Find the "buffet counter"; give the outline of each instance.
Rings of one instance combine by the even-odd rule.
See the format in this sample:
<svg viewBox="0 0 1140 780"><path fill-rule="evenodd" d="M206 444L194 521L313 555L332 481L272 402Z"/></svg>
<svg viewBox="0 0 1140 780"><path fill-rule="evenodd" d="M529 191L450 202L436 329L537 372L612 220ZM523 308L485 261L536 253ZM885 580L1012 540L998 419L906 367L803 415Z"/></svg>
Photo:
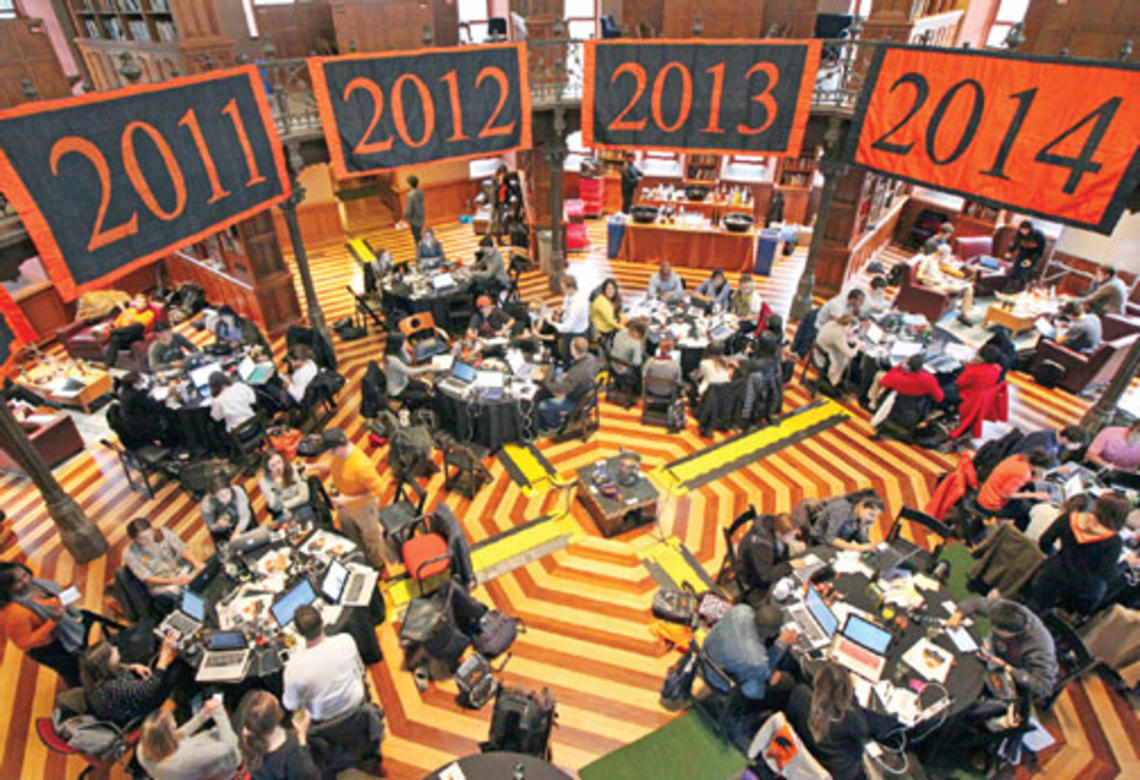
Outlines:
<svg viewBox="0 0 1140 780"><path fill-rule="evenodd" d="M753 228L743 232L731 232L722 227L694 226L677 223L638 223L631 220L627 223L619 259L631 262L654 264L666 261L681 267L716 269L738 272L752 271L756 252L757 231Z"/></svg>

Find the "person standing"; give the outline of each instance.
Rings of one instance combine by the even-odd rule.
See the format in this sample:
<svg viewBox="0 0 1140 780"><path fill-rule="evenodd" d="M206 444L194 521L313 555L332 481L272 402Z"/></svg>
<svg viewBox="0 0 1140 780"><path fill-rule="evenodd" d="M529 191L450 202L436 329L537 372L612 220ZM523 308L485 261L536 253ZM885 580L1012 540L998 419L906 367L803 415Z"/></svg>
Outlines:
<svg viewBox="0 0 1140 780"><path fill-rule="evenodd" d="M380 501L384 490L384 484L372 462L366 454L352 444L342 429L332 428L321 433L322 440L332 460L327 464L317 464L311 467L314 471L330 473L335 491L331 501L336 508L339 527L344 534L363 548L369 564L379 570L384 571L386 561L384 537L379 518Z"/></svg>
<svg viewBox="0 0 1140 780"><path fill-rule="evenodd" d="M634 153L627 153L621 169L622 214L629 214L632 206L635 193L643 173L634 165L635 157Z"/></svg>
<svg viewBox="0 0 1140 780"><path fill-rule="evenodd" d="M1044 234L1034 226L1030 220L1024 220L1020 224L1009 249L1005 254L1006 259L1013 261L1013 267L1010 278L1011 289L1015 292L1020 292L1026 288L1037 270L1038 264L1044 254L1046 242Z"/></svg>
<svg viewBox="0 0 1140 780"><path fill-rule="evenodd" d="M423 231L424 221L424 203L423 192L419 188L419 180L417 176L413 175L407 177L409 189L405 197L405 206L403 218L407 222L412 234L415 246L419 246Z"/></svg>
<svg viewBox="0 0 1140 780"><path fill-rule="evenodd" d="M290 711L307 710L315 723L335 719L359 708L365 699L364 666L355 642L350 634L342 633L326 636L323 621L318 611L309 604L298 608L295 614L295 626L304 641L304 648L295 648L284 668L282 705Z"/></svg>

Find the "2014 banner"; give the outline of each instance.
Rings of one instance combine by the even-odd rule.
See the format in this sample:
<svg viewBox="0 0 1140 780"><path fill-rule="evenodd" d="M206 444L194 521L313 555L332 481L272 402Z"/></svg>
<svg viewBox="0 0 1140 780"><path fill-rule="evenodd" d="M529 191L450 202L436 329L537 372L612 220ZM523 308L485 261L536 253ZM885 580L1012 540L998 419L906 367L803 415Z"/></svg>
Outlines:
<svg viewBox="0 0 1140 780"><path fill-rule="evenodd" d="M291 189L283 151L258 71L250 66L111 91L23 105L0 112L0 188L14 205L64 299L71 299L86 289L105 283L175 248L197 241L287 198Z"/></svg>
<svg viewBox="0 0 1140 780"><path fill-rule="evenodd" d="M308 64L333 169L338 178L358 177L376 172L446 160L492 156L531 146L530 96L525 46L521 42L467 47L309 58Z"/></svg>
<svg viewBox="0 0 1140 780"><path fill-rule="evenodd" d="M875 51L858 105L847 158L867 168L977 200L1109 234L1140 181L1140 68L1131 63L1026 57L978 51L887 45Z"/></svg>
<svg viewBox="0 0 1140 780"><path fill-rule="evenodd" d="M677 151L798 155L808 118L821 50L821 41L739 40L656 40L648 41L586 41L582 121L583 142L586 147L631 147Z"/></svg>

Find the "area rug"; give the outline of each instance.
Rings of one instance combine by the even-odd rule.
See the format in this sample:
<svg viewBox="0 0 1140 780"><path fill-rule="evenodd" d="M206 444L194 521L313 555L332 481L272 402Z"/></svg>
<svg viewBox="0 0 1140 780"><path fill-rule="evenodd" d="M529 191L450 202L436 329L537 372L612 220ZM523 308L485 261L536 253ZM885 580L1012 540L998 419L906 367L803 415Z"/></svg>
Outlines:
<svg viewBox="0 0 1140 780"><path fill-rule="evenodd" d="M746 757L734 747L720 739L698 713L690 711L638 740L607 755L582 768L579 772L580 780L733 780L749 765Z"/></svg>

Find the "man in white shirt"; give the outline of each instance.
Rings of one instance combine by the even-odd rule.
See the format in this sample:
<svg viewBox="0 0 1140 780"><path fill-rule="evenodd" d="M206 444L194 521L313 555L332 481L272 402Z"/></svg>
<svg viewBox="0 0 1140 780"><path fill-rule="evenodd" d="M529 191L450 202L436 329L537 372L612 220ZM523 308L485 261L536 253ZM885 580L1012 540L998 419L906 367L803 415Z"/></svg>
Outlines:
<svg viewBox="0 0 1140 780"><path fill-rule="evenodd" d="M856 318L861 315L863 306L866 300L866 295L862 289L855 288L844 294L835 296L822 305L817 313L815 322L817 330L821 328L832 320L846 314Z"/></svg>
<svg viewBox="0 0 1140 780"><path fill-rule="evenodd" d="M588 337L590 326L590 302L588 293L580 290L576 278L568 273L561 276L561 285L564 292L561 320L549 323L559 334L559 343L560 353L568 363L571 359L570 354L570 344L575 337Z"/></svg>
<svg viewBox="0 0 1140 780"><path fill-rule="evenodd" d="M290 711L308 710L314 722L328 721L359 708L365 699L364 667L354 640L347 632L325 637L323 621L317 610L308 604L297 609L294 618L295 627L305 642L304 650L295 648L284 669L282 704Z"/></svg>
<svg viewBox="0 0 1140 780"><path fill-rule="evenodd" d="M302 402L309 383L315 378L319 370L316 364L311 350L305 344L299 344L294 347L291 362L291 374L285 382L286 389L290 397L298 404Z"/></svg>
<svg viewBox="0 0 1140 780"><path fill-rule="evenodd" d="M256 415L256 395L250 386L240 381L236 382L220 371L210 375L209 382L212 397L211 406L211 417L215 420L224 421L226 430L231 432Z"/></svg>

